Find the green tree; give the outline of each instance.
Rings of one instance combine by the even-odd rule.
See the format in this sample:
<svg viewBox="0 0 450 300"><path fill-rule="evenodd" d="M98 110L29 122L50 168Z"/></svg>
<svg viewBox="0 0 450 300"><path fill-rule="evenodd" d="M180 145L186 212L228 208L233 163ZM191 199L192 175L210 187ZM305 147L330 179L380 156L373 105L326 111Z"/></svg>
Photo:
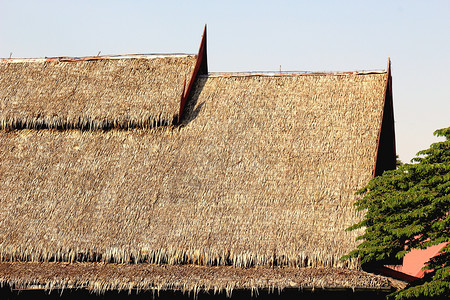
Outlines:
<svg viewBox="0 0 450 300"><path fill-rule="evenodd" d="M357 192L362 196L355 204L358 210L366 210L366 216L362 221L347 229L352 230L365 227L365 232L357 239L362 241L357 249L349 253L346 257L360 257L363 268L369 269L375 265L390 264L401 259L407 253L414 249L420 249L446 242L447 244L438 255L430 260L425 267L428 272L423 279L410 284L404 289L389 295L389 298L399 299L433 297L450 297L450 257L449 253L450 243L450 195L450 127L434 131L434 135L446 137L445 141L432 144L429 149L420 151L414 159L412 164L402 164L395 170L385 172L380 176L372 179L366 187Z"/></svg>

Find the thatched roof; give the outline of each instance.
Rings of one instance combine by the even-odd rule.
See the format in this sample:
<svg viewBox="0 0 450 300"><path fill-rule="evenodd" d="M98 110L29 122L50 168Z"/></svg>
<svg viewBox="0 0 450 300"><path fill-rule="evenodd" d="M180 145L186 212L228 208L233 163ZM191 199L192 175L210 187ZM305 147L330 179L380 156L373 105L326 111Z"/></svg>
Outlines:
<svg viewBox="0 0 450 300"><path fill-rule="evenodd" d="M184 77L189 81L201 64L194 56L168 56L149 58L0 62L0 85L1 101L0 160L0 281L16 285L98 286L93 289L171 287L178 289L226 289L230 287L282 288L292 281L298 286L360 286L370 288L385 288L385 283L360 274L358 261L341 261L340 257L356 246L355 238L359 232L346 232L345 228L360 220L362 215L354 210L355 191L365 185L373 175L377 158L388 80L387 72L323 74L236 74L201 76L184 92ZM180 125L172 125L183 98L187 100ZM148 126L156 120L164 120L157 126ZM361 281L352 281L353 276L361 276ZM86 273L83 268L92 268L96 271ZM322 274L348 274L331 277Z"/></svg>
<svg viewBox="0 0 450 300"><path fill-rule="evenodd" d="M255 77L224 77L199 79L182 128L132 131L26 130L0 132L2 180L0 184L1 207L0 225L4 230L0 251L1 257L35 261L56 259L64 261L83 260L93 255L103 261L127 262L131 260L172 263L197 263L211 265L231 264L244 267L256 265L333 266L353 265L338 259L355 246L356 233L343 230L361 218L354 208L354 192L368 182L372 175L386 75Z"/></svg>
<svg viewBox="0 0 450 300"><path fill-rule="evenodd" d="M148 128L163 125L172 124L178 113L180 97L182 97L184 80L189 80L196 61L196 55L142 55L140 56L128 56L73 58L19 59L0 61L0 129L31 129L40 128L75 129Z"/></svg>

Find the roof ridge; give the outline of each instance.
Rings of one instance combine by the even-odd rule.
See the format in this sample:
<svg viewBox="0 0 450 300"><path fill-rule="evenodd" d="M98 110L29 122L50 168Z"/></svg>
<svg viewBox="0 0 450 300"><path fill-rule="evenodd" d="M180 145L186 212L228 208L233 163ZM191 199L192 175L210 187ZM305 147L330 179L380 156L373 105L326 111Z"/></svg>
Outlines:
<svg viewBox="0 0 450 300"><path fill-rule="evenodd" d="M295 76L316 75L314 76L321 75L360 75L381 74L385 74L387 71L383 69L378 69L376 70L368 70L346 71L280 71L252 71L230 72L209 72L208 75L202 75L202 77L230 77L253 76Z"/></svg>
<svg viewBox="0 0 450 300"><path fill-rule="evenodd" d="M52 61L81 61L90 60L113 59L118 59L141 58L145 58L149 59L167 57L179 57L194 56L197 54L189 53L144 53L140 54L125 54L109 55L87 56L74 57L68 56L43 57L35 58L0 58L0 62L29 62Z"/></svg>

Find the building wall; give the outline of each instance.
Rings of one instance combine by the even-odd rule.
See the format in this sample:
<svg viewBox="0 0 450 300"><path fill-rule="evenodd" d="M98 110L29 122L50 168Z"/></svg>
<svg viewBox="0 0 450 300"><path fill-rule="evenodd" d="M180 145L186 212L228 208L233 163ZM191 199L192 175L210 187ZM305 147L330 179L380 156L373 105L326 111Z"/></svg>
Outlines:
<svg viewBox="0 0 450 300"><path fill-rule="evenodd" d="M426 262L431 258L437 255L441 249L445 246L445 243L441 243L441 244L429 247L425 249L414 249L403 258L403 265L389 266L388 267L400 272L413 276L421 278L425 273L421 270L425 265Z"/></svg>

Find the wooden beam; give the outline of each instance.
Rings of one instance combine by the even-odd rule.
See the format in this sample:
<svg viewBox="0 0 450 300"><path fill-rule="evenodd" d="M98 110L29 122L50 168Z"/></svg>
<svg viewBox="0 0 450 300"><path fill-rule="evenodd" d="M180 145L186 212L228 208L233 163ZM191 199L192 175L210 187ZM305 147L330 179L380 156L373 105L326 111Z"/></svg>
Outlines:
<svg viewBox="0 0 450 300"><path fill-rule="evenodd" d="M185 105L188 98L190 94L192 88L199 74L200 75L208 75L207 55L206 34L206 25L205 25L202 38L199 49L195 66L188 84L187 88L185 89L180 102L180 107L178 117L178 124L180 124L183 114Z"/></svg>

